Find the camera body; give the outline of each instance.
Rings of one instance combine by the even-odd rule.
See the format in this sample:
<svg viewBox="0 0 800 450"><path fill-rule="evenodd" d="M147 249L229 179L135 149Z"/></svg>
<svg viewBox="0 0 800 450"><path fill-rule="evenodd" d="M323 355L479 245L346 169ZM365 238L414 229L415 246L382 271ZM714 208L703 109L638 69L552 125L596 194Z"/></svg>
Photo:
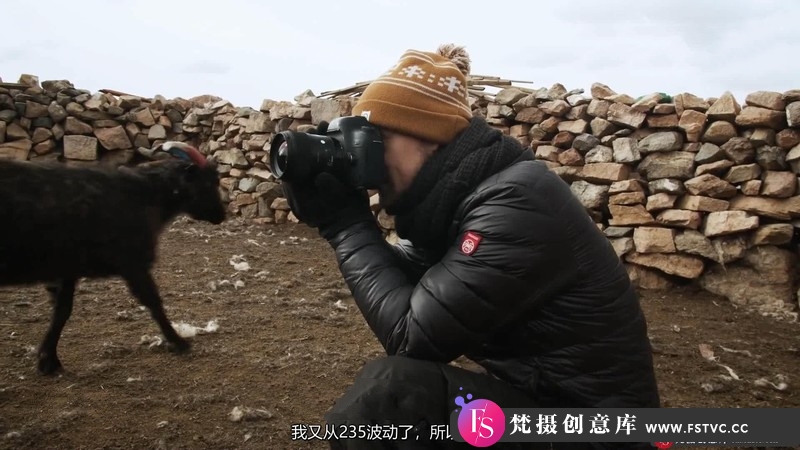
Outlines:
<svg viewBox="0 0 800 450"><path fill-rule="evenodd" d="M325 134L321 135L300 132L286 131L279 133L273 138L270 148L270 168L277 179L299 185L313 182L314 177L322 172L329 172L345 184L356 189L378 189L386 181L386 171L384 157L385 150L380 130L361 116L346 116L336 118L331 121Z"/></svg>

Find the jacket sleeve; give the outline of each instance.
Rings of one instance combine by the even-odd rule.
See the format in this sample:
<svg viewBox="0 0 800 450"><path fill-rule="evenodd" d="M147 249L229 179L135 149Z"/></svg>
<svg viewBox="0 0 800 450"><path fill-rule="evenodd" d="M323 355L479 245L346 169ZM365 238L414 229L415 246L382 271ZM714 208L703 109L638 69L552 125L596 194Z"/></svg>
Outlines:
<svg viewBox="0 0 800 450"><path fill-rule="evenodd" d="M431 266L416 283L410 282L402 268L400 259L373 223L362 223L340 233L331 240L342 273L363 316L389 355L403 355L415 358L448 362L474 349L523 313L536 307L540 301L574 275L576 268L563 225L558 219L558 211L537 211L524 199L525 193L515 192L520 187L511 186L500 194L502 201L487 199L471 209L462 222L459 236L440 261ZM475 251L469 255L461 252L462 237L469 231L482 237Z"/></svg>
<svg viewBox="0 0 800 450"><path fill-rule="evenodd" d="M390 247L399 258L400 264L409 281L416 284L430 267L431 265L428 260L426 254L413 246L412 242L405 240L400 241Z"/></svg>

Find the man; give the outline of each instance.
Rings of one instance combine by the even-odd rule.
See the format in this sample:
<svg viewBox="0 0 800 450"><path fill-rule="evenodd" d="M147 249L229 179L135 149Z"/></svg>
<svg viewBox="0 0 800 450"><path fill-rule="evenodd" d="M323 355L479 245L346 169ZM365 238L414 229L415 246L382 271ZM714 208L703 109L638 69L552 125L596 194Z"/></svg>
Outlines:
<svg viewBox="0 0 800 450"><path fill-rule="evenodd" d="M471 62L464 48L446 45L434 52L407 50L394 67L370 84L352 110L382 130L388 179L380 194L381 203L394 218L401 242L393 247L384 240L364 192L350 192L328 174L319 175L313 186L284 185L289 204L299 219L318 230L333 248L342 273L364 318L387 352L387 357L368 363L326 418L346 435L330 443L332 448L447 448L443 441L423 442L432 435L431 426L450 423L450 413L459 407L455 399L489 399L502 407L625 408L660 406L645 319L624 265L564 181L533 158L532 151L471 114L466 84ZM367 440L358 424L413 425L419 440L395 442L393 447L385 440ZM462 355L480 364L487 374L474 373L447 364ZM613 448L609 444L593 447L554 443L552 448Z"/></svg>

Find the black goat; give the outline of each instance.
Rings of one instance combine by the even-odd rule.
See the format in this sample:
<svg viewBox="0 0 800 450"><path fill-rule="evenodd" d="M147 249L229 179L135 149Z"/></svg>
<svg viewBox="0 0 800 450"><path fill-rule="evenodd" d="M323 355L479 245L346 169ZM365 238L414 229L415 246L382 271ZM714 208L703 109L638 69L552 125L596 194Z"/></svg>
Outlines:
<svg viewBox="0 0 800 450"><path fill-rule="evenodd" d="M176 333L165 314L157 286L150 272L156 258L156 249L162 229L179 214L187 214L194 219L220 225L226 218L225 207L220 196L216 162L208 160L195 148L181 142L167 142L156 148L154 155L168 157L136 166L110 170L66 167L61 164L37 164L29 162L0 161L0 286L45 283L53 304L52 320L38 351L38 371L43 374L52 374L62 368L56 349L61 333L72 312L74 291L79 278L123 277L131 293L148 309L173 351L186 352L191 345Z"/></svg>

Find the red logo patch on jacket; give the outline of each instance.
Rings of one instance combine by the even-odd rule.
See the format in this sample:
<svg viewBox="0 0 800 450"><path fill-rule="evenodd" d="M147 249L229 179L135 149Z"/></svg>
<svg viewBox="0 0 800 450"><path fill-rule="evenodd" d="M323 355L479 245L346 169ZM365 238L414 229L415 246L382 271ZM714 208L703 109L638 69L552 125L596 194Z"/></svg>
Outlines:
<svg viewBox="0 0 800 450"><path fill-rule="evenodd" d="M472 231L468 231L464 236L461 242L460 249L463 254L469 256L473 254L477 249L483 237Z"/></svg>

